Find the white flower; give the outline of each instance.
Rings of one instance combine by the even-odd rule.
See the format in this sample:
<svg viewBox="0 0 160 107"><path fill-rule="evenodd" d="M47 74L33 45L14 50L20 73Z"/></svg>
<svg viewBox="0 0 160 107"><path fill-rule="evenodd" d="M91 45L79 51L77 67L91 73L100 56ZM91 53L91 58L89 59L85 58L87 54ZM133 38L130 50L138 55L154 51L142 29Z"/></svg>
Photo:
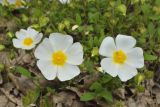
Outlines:
<svg viewBox="0 0 160 107"><path fill-rule="evenodd" d="M70 3L70 0L58 0L63 4Z"/></svg>
<svg viewBox="0 0 160 107"><path fill-rule="evenodd" d="M36 48L35 53L35 57L40 60L38 60L37 63L38 68L39 68L46 79L51 80L55 79L57 76L60 81L64 81L69 80L80 74L80 70L77 65L80 65L83 61L83 50L82 46L79 42L73 43L73 39L71 36L62 34L60 33L53 33L51 34L50 34L49 38L45 38L41 44Z"/></svg>
<svg viewBox="0 0 160 107"><path fill-rule="evenodd" d="M119 34L116 38L114 42L114 39L111 37L106 37L103 41L100 47L99 53L101 53L99 54L108 57L101 60L101 66L105 72L106 72L112 76L115 77L118 75L121 80L122 81L126 81L130 79L136 75L137 73L137 69L135 68L141 68L144 66L144 62L143 51L142 49L138 47L134 47L136 43L136 41L133 37L129 36L127 36Z"/></svg>
<svg viewBox="0 0 160 107"><path fill-rule="evenodd" d="M20 31L16 32L16 35L17 39L13 39L13 43L14 47L24 49L29 50L35 47L36 44L39 43L42 38L43 34L38 32L38 31L35 30L29 27L27 30L21 29Z"/></svg>

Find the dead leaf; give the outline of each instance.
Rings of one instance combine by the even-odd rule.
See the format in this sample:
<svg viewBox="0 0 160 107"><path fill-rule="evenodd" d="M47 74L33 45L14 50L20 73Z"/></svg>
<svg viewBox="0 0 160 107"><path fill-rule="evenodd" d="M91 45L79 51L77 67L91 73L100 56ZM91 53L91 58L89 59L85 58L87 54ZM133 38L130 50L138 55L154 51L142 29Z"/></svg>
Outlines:
<svg viewBox="0 0 160 107"><path fill-rule="evenodd" d="M80 97L83 93L84 92L82 92L76 87L72 87L69 86L65 88L67 89L74 92Z"/></svg>
<svg viewBox="0 0 160 107"><path fill-rule="evenodd" d="M0 74L0 84L4 83L3 82L3 79L1 73Z"/></svg>
<svg viewBox="0 0 160 107"><path fill-rule="evenodd" d="M119 98L124 100L125 98L125 89L124 88L120 88L114 91L114 95L115 95Z"/></svg>
<svg viewBox="0 0 160 107"><path fill-rule="evenodd" d="M77 100L74 100L71 107L85 107L84 103L81 102Z"/></svg>
<svg viewBox="0 0 160 107"><path fill-rule="evenodd" d="M16 104L12 103L13 102L8 102L6 106L4 107L17 107Z"/></svg>
<svg viewBox="0 0 160 107"><path fill-rule="evenodd" d="M54 107L57 105L57 107L59 106L60 107L61 104L64 104L65 106L66 107L71 107L73 103L76 98L76 95L74 93L62 91L62 92L59 93L55 95L53 95L53 99Z"/></svg>
<svg viewBox="0 0 160 107"><path fill-rule="evenodd" d="M15 87L13 83L11 82L7 82L9 83L5 83L3 86L3 87L6 91L11 92Z"/></svg>
<svg viewBox="0 0 160 107"><path fill-rule="evenodd" d="M11 95L9 91L8 91L4 88L0 88L0 90L12 103L16 104L21 107L23 106L22 103L21 99L19 98L14 97L16 96Z"/></svg>
<svg viewBox="0 0 160 107"><path fill-rule="evenodd" d="M25 54L22 58L23 62L29 64L27 63L31 63L32 59L32 56L29 54Z"/></svg>
<svg viewBox="0 0 160 107"><path fill-rule="evenodd" d="M127 107L137 107L136 104L136 103L132 98L128 98L128 101L126 102L127 104L126 103Z"/></svg>
<svg viewBox="0 0 160 107"><path fill-rule="evenodd" d="M88 75L85 75L82 79L84 82L84 86L83 87L88 89L92 83L93 83L99 79L100 75L100 73L98 72Z"/></svg>
<svg viewBox="0 0 160 107"><path fill-rule="evenodd" d="M36 87L32 80L26 77L25 78L22 74L20 77L16 76L11 73L8 74L9 77L15 85L18 90L19 90L24 94L26 94L28 90L32 90L36 89Z"/></svg>
<svg viewBox="0 0 160 107"><path fill-rule="evenodd" d="M8 52L0 52L0 61L3 61L0 63L2 63L7 67L9 68L12 64L11 65L11 61L7 55L8 55Z"/></svg>
<svg viewBox="0 0 160 107"><path fill-rule="evenodd" d="M0 95L0 107L5 107L7 105L8 101L7 97L3 95Z"/></svg>

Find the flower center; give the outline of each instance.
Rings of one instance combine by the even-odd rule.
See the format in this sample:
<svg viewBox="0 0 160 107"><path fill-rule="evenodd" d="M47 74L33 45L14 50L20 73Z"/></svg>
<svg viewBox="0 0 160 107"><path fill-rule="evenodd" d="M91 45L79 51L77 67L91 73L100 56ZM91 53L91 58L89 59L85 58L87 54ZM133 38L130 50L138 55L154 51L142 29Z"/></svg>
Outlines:
<svg viewBox="0 0 160 107"><path fill-rule="evenodd" d="M21 0L16 0L15 4L17 8L18 7L21 7L22 5L22 4Z"/></svg>
<svg viewBox="0 0 160 107"><path fill-rule="evenodd" d="M23 42L24 45L29 46L33 43L33 42L32 38L25 38Z"/></svg>
<svg viewBox="0 0 160 107"><path fill-rule="evenodd" d="M126 61L126 57L127 58L125 53L121 50L117 50L119 51L115 51L113 55L113 59L115 63L122 64Z"/></svg>
<svg viewBox="0 0 160 107"><path fill-rule="evenodd" d="M58 66L62 66L66 63L67 57L63 51L56 51L58 52L54 52L52 55L52 62L53 64Z"/></svg>

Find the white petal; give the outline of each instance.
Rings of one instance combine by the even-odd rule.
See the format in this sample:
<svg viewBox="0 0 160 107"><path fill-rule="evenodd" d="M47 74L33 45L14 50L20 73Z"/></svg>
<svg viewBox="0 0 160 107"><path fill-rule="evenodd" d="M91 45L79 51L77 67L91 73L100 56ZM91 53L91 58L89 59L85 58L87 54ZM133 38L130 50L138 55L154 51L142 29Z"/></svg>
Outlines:
<svg viewBox="0 0 160 107"><path fill-rule="evenodd" d="M71 36L62 34L60 33L54 33L50 34L49 41L50 39L50 42L54 48L54 50L64 50L64 51L69 47L71 46L73 42L73 38Z"/></svg>
<svg viewBox="0 0 160 107"><path fill-rule="evenodd" d="M35 47L35 45L33 44L29 46L25 46L23 43L23 40L15 39L13 39L13 43L14 47L23 49L28 50L29 50Z"/></svg>
<svg viewBox="0 0 160 107"><path fill-rule="evenodd" d="M34 53L35 57L39 59L46 60L52 60L52 53L54 52L51 44L50 43L49 39L47 38L46 38L42 41L41 45L40 43L39 45L36 49Z"/></svg>
<svg viewBox="0 0 160 107"><path fill-rule="evenodd" d="M43 36L43 35L44 34L40 33L36 35L34 39L35 44L39 43L41 40Z"/></svg>
<svg viewBox="0 0 160 107"><path fill-rule="evenodd" d="M29 46L22 45L22 47L21 48L26 50L30 50L34 48L35 46L35 44L33 44Z"/></svg>
<svg viewBox="0 0 160 107"><path fill-rule="evenodd" d="M55 78L57 75L57 68L58 70L57 66L55 66L50 62L52 61L45 61L39 60L38 62L37 60L37 65L40 70L44 76L47 80L51 80L55 79Z"/></svg>
<svg viewBox="0 0 160 107"><path fill-rule="evenodd" d="M12 40L13 42L14 47L19 48L21 48L22 47L21 40L15 39Z"/></svg>
<svg viewBox="0 0 160 107"><path fill-rule="evenodd" d="M132 49L127 53L127 59L126 63L134 67L138 68L142 68L144 65L144 59L143 52L142 48L137 47Z"/></svg>
<svg viewBox="0 0 160 107"><path fill-rule="evenodd" d="M110 58L104 58L103 60L102 58L101 65L102 69L113 77L116 77L118 73L118 65L116 64L114 64L113 60Z"/></svg>
<svg viewBox="0 0 160 107"><path fill-rule="evenodd" d="M125 64L123 66L119 66L118 71L118 75L121 80L122 81L126 81L130 79L136 75L137 73L137 72L136 68L133 67L129 65Z"/></svg>
<svg viewBox="0 0 160 107"><path fill-rule="evenodd" d="M82 45L78 42L76 43L75 43L70 47L66 50L67 58L68 56L67 63L74 65L80 65L83 61L83 49Z"/></svg>
<svg viewBox="0 0 160 107"><path fill-rule="evenodd" d="M65 4L70 2L70 0L58 0L63 4Z"/></svg>
<svg viewBox="0 0 160 107"><path fill-rule="evenodd" d="M39 32L35 30L30 27L28 28L27 29L27 36L34 38L38 33Z"/></svg>
<svg viewBox="0 0 160 107"><path fill-rule="evenodd" d="M118 36L117 34L116 41L116 45L118 49L121 49L127 52L129 50L135 46L136 42L135 38L131 37L133 36L128 36L119 34Z"/></svg>
<svg viewBox="0 0 160 107"><path fill-rule="evenodd" d="M80 74L80 70L77 66L68 64L66 64L62 67L58 67L58 77L60 81L64 81L69 80Z"/></svg>
<svg viewBox="0 0 160 107"><path fill-rule="evenodd" d="M99 50L100 55L107 56L108 57L112 57L113 53L116 49L115 43L113 38L111 37L106 37L102 42L102 43Z"/></svg>
<svg viewBox="0 0 160 107"><path fill-rule="evenodd" d="M27 31L23 29L21 29L21 30L16 32L16 36L17 38L22 40L22 39L26 38L27 34Z"/></svg>

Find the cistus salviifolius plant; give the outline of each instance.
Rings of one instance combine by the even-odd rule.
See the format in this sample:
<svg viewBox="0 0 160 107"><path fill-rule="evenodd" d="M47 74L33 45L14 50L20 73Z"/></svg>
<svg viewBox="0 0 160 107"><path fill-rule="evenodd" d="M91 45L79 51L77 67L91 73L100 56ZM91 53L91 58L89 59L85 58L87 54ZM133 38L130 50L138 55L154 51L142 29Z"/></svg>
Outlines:
<svg viewBox="0 0 160 107"><path fill-rule="evenodd" d="M160 80L156 77L159 77L160 49L160 0L77 0L0 0L0 50L0 54L3 58L0 57L0 76L2 73L2 79L7 77L10 79L4 79L4 84L11 82L16 83L15 86L20 92L17 96L21 98L20 103L15 102L17 105L26 107L32 105L40 107L50 107L59 106L58 104L64 105L64 107L74 107L80 105L77 107L88 107L92 106L97 107L115 106L118 107L129 106L129 99L134 100L138 106L140 100L137 100L139 93L153 92L151 87L148 88L148 81L157 84ZM155 99L159 97L154 94L152 94L148 98L153 98L153 95ZM15 82L14 80L24 81L26 82ZM21 88L25 86L25 91ZM151 104L159 104L155 102ZM150 105L154 107L158 105ZM4 60L4 55L6 60Z"/></svg>

